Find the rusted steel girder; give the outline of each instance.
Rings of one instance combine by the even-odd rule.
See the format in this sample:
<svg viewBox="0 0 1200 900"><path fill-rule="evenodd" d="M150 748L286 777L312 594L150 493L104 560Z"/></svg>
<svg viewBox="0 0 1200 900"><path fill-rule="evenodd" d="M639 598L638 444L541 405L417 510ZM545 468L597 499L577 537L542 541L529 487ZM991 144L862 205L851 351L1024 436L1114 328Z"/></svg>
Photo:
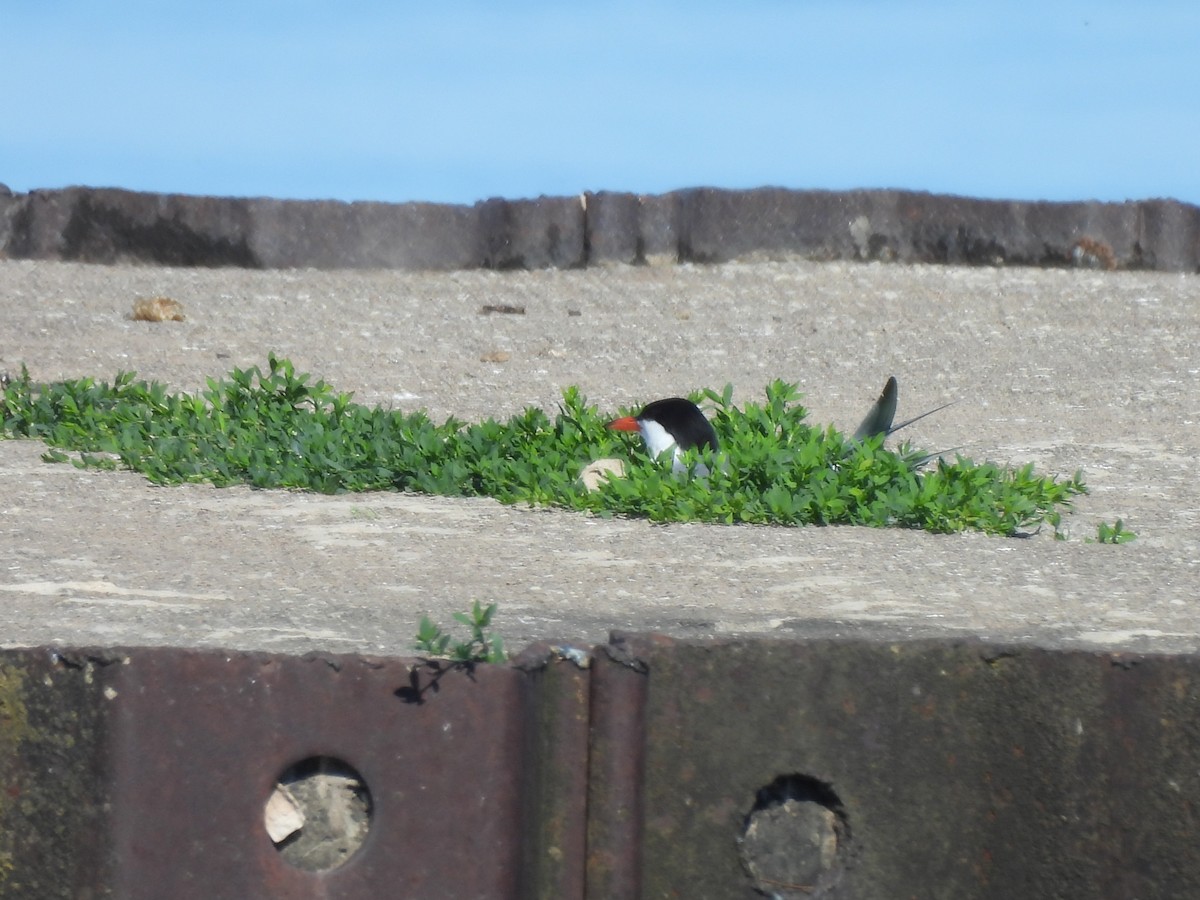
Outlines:
<svg viewBox="0 0 1200 900"><path fill-rule="evenodd" d="M811 897L1200 897L1196 821L1200 800L1200 659L992 645L976 641L766 640L682 641L650 635L619 635L589 654L567 647L534 646L507 666L319 655L295 657L171 649L76 651L45 649L0 651L0 898L441 898ZM294 864L267 833L263 812L285 770L312 759L337 761L356 775L371 800L366 840L340 866L313 871Z"/></svg>

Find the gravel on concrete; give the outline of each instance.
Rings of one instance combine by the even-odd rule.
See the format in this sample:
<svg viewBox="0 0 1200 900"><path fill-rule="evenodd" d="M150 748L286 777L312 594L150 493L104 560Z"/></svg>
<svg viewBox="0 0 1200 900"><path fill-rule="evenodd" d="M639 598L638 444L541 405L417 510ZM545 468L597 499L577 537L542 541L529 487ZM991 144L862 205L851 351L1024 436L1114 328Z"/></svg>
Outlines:
<svg viewBox="0 0 1200 900"><path fill-rule="evenodd" d="M364 402L469 419L506 416L531 403L552 411L563 387L576 383L603 410L731 381L739 399L754 398L775 377L799 383L815 420L853 428L889 374L899 378L901 418L954 399L961 402L911 427L908 439L925 448L956 447L971 457L1067 475L1080 468L1091 488L1068 521L1070 539L932 535L902 530L655 525L558 511L394 493L332 496L203 486L155 487L133 473L88 471L43 462L40 442L0 441L0 645L159 645L406 654L423 613L445 623L474 599L499 602L496 628L514 648L538 637L602 642L611 628L660 630L677 635L971 635L1044 644L1174 652L1200 649L1200 490L1197 486L1200 275L769 261L714 266L614 267L574 271L413 273L111 267L0 260L0 369L44 380L128 371L191 391L236 366L263 365L270 350ZM182 303L185 322L132 321L133 302L157 295ZM1140 538L1120 547L1084 542L1119 516ZM480 313L485 305L525 307L524 314Z"/></svg>

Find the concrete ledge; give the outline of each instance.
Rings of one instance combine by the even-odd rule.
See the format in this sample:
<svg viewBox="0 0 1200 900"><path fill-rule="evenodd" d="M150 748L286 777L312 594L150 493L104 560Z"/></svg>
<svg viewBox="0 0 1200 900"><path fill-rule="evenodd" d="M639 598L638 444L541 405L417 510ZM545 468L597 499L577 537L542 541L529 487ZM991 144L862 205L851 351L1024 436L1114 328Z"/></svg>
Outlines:
<svg viewBox="0 0 1200 900"><path fill-rule="evenodd" d="M1200 208L1169 199L1119 203L1001 201L888 190L833 192L767 188L739 191L699 188L655 196L603 192L528 200L489 199L473 206L198 197L76 187L16 194L0 191L0 252L10 257L104 263L139 262L171 265L264 268L391 268L424 270L569 268L610 263L719 262L751 258L848 259L986 265L1020 265L1200 272Z"/></svg>
<svg viewBox="0 0 1200 900"><path fill-rule="evenodd" d="M694 641L620 634L589 656L567 648L533 647L510 666L456 667L410 660L155 649L94 652L39 649L2 653L0 895L7 897L583 897L686 896L690 898L777 896L1182 897L1200 894L1200 865L1191 818L1200 796L1200 665L1193 656L1143 656L950 641ZM343 759L363 777L373 809L366 841L345 865L328 871L305 871L286 862L266 834L261 814L277 778L290 764L316 756Z"/></svg>

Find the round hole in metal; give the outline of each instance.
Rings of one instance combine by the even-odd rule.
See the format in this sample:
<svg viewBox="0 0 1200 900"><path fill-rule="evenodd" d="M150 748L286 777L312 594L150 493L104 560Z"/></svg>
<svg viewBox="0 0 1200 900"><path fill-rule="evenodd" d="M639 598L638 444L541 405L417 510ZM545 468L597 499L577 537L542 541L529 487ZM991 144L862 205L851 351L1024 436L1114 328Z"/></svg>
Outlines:
<svg viewBox="0 0 1200 900"><path fill-rule="evenodd" d="M781 775L758 791L752 808L746 817L737 842L742 863L760 893L777 898L810 898L824 896L837 880L845 859L849 833L845 809L830 784L802 774Z"/></svg>
<svg viewBox="0 0 1200 900"><path fill-rule="evenodd" d="M336 869L350 859L363 843L369 831L372 807L368 786L359 773L345 761L329 756L313 756L291 765L281 774L264 810L264 827L280 854L288 863L304 870L318 872Z"/></svg>

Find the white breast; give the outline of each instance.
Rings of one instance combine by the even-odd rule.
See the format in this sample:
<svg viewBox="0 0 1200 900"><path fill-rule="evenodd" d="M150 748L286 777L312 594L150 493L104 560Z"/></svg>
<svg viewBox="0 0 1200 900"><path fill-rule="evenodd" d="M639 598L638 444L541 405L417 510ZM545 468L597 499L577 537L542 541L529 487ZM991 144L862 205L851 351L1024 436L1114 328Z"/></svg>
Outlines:
<svg viewBox="0 0 1200 900"><path fill-rule="evenodd" d="M686 473L687 469L680 459L681 452L674 439L668 431L657 421L650 419L645 419L638 422L642 437L650 455L656 458L668 450L673 448L672 472L677 475ZM696 474L701 477L707 476L709 472L708 468L702 463L697 463Z"/></svg>
<svg viewBox="0 0 1200 900"><path fill-rule="evenodd" d="M657 457L672 447L676 447L676 456L678 456L678 449L672 436L661 424L652 419L643 419L638 422L640 432L650 455Z"/></svg>

